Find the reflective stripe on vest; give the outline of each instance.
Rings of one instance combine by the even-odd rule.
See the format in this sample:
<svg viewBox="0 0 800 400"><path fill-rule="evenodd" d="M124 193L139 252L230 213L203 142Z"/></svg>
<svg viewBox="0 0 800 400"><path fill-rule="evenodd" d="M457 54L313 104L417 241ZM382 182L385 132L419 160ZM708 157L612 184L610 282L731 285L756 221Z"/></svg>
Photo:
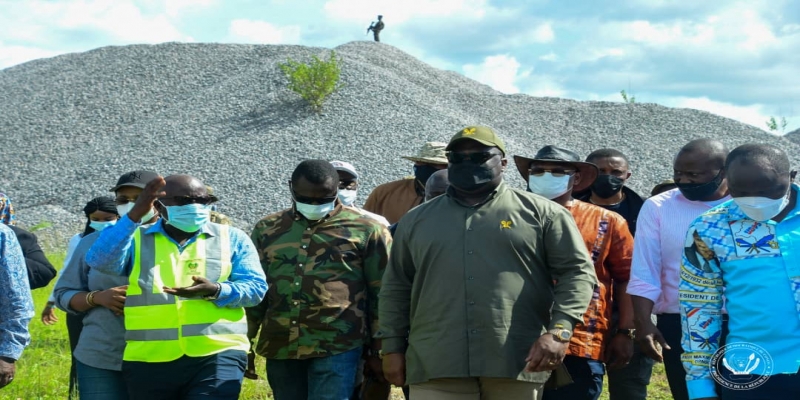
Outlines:
<svg viewBox="0 0 800 400"><path fill-rule="evenodd" d="M248 351L247 324L243 308L233 308L219 307L207 300L182 298L162 292L164 287L181 287L192 286L191 276L201 276L215 282L228 280L232 269L229 230L228 226L208 223L212 235L200 235L180 253L178 246L161 233L145 234L146 228L137 229L134 234L134 263L130 276L125 306L126 346L123 359L129 361L158 362L172 361L184 355L196 357L209 355L232 349Z"/></svg>

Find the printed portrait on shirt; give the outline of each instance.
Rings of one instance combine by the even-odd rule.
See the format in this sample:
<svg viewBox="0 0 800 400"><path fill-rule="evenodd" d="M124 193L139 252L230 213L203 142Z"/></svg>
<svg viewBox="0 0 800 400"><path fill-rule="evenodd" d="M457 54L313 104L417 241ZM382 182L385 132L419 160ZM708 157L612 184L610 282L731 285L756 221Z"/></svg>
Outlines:
<svg viewBox="0 0 800 400"><path fill-rule="evenodd" d="M715 254L700 237L696 230L691 235L687 235L687 242L685 245L684 253L689 262L690 263L698 268L702 268L703 272L711 272L715 271L712 267L717 265Z"/></svg>

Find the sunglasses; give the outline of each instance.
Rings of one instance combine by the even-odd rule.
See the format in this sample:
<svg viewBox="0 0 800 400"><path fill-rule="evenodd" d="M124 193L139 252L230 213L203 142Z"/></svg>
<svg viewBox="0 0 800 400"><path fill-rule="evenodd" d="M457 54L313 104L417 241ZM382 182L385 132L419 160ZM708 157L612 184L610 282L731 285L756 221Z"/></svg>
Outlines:
<svg viewBox="0 0 800 400"><path fill-rule="evenodd" d="M535 167L531 167L529 170L530 175L537 176L542 176L546 172L550 172L553 177L558 177L571 176L576 173L576 170L562 169L548 169Z"/></svg>
<svg viewBox="0 0 800 400"><path fill-rule="evenodd" d="M213 203L219 200L214 196L174 196L170 197L163 197L159 200L168 200L175 205L182 206L192 204L197 204L208 205Z"/></svg>
<svg viewBox="0 0 800 400"><path fill-rule="evenodd" d="M450 152L446 152L446 156L449 162L453 164L457 164L469 161L470 162L476 164L482 164L486 162L493 157L499 155L499 154L488 152L462 153Z"/></svg>

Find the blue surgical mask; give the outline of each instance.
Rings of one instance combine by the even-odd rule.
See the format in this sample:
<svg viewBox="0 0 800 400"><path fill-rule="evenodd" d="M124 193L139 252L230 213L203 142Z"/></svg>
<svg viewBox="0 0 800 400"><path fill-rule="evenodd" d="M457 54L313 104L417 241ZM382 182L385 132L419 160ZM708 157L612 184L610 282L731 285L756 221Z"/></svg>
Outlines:
<svg viewBox="0 0 800 400"><path fill-rule="evenodd" d="M89 226L96 231L101 231L109 227L114 225L118 221L114 220L110 220L112 221L90 221Z"/></svg>
<svg viewBox="0 0 800 400"><path fill-rule="evenodd" d="M559 177L553 176L551 172L545 172L539 176L531 175L529 178L529 190L533 193L540 195L551 200L559 197L569 191L570 187L570 180L571 176L567 175Z"/></svg>
<svg viewBox="0 0 800 400"><path fill-rule="evenodd" d="M338 197L341 202L346 206L351 206L355 203L357 196L357 190L338 189Z"/></svg>
<svg viewBox="0 0 800 400"><path fill-rule="evenodd" d="M334 202L316 205L307 204L295 201L295 205L298 212L302 214L306 219L314 221L319 220L323 218L335 209L335 200Z"/></svg>
<svg viewBox="0 0 800 400"><path fill-rule="evenodd" d="M184 232L190 233L198 231L210 221L210 206L201 204L194 203L180 206L164 206L167 211L167 224L172 226Z"/></svg>

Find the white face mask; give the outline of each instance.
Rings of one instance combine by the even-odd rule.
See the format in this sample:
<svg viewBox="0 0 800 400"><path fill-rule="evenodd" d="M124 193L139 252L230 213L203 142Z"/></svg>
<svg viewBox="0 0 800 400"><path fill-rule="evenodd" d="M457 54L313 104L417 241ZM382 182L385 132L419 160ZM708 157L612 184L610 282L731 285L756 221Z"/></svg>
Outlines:
<svg viewBox="0 0 800 400"><path fill-rule="evenodd" d="M338 197L341 202L346 206L351 206L355 203L357 196L357 190L340 189L338 192Z"/></svg>
<svg viewBox="0 0 800 400"><path fill-rule="evenodd" d="M134 202L129 202L122 205L117 205L117 211L120 217L120 218L127 214L134 206ZM155 214L155 209L151 207L150 211L140 220L146 222L153 218ZM133 221L138 223L140 221Z"/></svg>
<svg viewBox="0 0 800 400"><path fill-rule="evenodd" d="M778 199L773 199L765 197L743 197L733 198L733 200L746 215L753 220L761 222L770 220L784 210L788 206L790 199L791 187L786 195Z"/></svg>
<svg viewBox="0 0 800 400"><path fill-rule="evenodd" d="M322 219L332 211L334 210L335 206L335 202L317 205L306 204L295 201L296 210L309 220L314 221Z"/></svg>
<svg viewBox="0 0 800 400"><path fill-rule="evenodd" d="M90 221L89 226L96 231L101 231L111 226L115 225L116 221L117 220L112 220L110 221Z"/></svg>
<svg viewBox="0 0 800 400"><path fill-rule="evenodd" d="M534 193L552 200L568 192L570 188L570 175L566 175L561 177L554 177L551 172L544 172L542 176L529 175L529 190Z"/></svg>

